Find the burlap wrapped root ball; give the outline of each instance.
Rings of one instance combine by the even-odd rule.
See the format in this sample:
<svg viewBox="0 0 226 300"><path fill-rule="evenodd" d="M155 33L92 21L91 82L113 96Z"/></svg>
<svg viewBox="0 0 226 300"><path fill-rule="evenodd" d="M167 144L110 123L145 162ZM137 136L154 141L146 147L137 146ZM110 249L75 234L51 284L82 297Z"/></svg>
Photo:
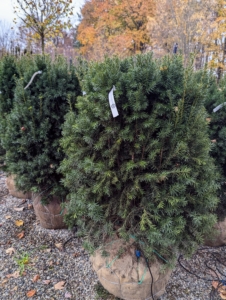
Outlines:
<svg viewBox="0 0 226 300"><path fill-rule="evenodd" d="M167 269L164 273L162 270L162 264L157 259L149 265L153 277L153 281L145 260L142 256L137 260L135 253L135 246L130 243L125 244L125 242L118 239L108 244L104 249L108 256L103 255L103 249L98 249L90 259L91 262L100 282L106 290L115 296L127 300L143 300L152 299L151 294L151 283L154 298L156 299L162 295L165 291L166 286L173 270Z"/></svg>
<svg viewBox="0 0 226 300"><path fill-rule="evenodd" d="M65 208L64 211L61 206L61 200L57 197L55 196L51 198L48 204L44 205L43 205L41 201L42 199L42 195L38 194L33 194L32 197L35 214L37 218L40 222L41 227L48 229L60 229L67 228L67 227L63 220L65 212Z"/></svg>
<svg viewBox="0 0 226 300"><path fill-rule="evenodd" d="M213 230L213 234L214 234L212 238L205 241L204 245L212 247L217 247L226 245L226 217L224 220L219 222L214 226Z"/></svg>
<svg viewBox="0 0 226 300"><path fill-rule="evenodd" d="M26 193L22 193L24 192L18 190L16 187L15 183L15 179L16 175L11 175L6 178L6 184L9 191L9 194L17 198L26 199L31 199L31 192Z"/></svg>

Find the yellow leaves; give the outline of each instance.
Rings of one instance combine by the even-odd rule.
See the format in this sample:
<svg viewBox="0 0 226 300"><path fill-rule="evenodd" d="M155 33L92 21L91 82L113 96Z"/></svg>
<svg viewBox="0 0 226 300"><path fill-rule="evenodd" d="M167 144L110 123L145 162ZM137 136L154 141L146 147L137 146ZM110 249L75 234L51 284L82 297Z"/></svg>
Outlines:
<svg viewBox="0 0 226 300"><path fill-rule="evenodd" d="M19 227L24 225L24 224L23 220L16 220L15 223L16 226Z"/></svg>
<svg viewBox="0 0 226 300"><path fill-rule="evenodd" d="M69 6L72 2L60 0L44 1L40 1L37 3L33 1L26 1L26 5L23 1L17 1L19 7L13 7L19 17L22 21L20 28L22 28L22 26L27 29L27 36L31 35L35 39L39 39L42 37L45 43L47 38L46 35L51 31L55 32L56 27L60 25L60 29L59 27L58 30L68 27L69 24L64 20L68 20L69 16L73 15L73 8ZM63 20L65 24L60 24L61 20ZM17 21L14 19L14 23Z"/></svg>
<svg viewBox="0 0 226 300"><path fill-rule="evenodd" d="M62 290L64 288L65 282L66 281L62 281L58 282L58 283L54 285L55 290Z"/></svg>
<svg viewBox="0 0 226 300"><path fill-rule="evenodd" d="M32 297L36 294L36 290L31 290L26 293L26 294L28 298L30 298Z"/></svg>

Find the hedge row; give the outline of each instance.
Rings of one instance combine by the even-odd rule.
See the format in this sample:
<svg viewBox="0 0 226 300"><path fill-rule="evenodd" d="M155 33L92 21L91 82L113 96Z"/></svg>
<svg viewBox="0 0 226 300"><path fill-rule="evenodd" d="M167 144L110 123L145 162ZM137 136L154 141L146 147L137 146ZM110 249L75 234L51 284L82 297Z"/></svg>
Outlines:
<svg viewBox="0 0 226 300"><path fill-rule="evenodd" d="M224 80L218 86L213 75L206 71L195 73L192 66L184 67L180 56L166 57L162 60L155 61L150 53L121 60L116 57L100 63L80 64L79 67L69 66L63 58L58 58L53 62L47 57L36 56L24 57L18 61L11 57L5 57L0 63L0 130L1 144L6 152L6 162L9 172L17 175L17 185L21 190L51 193L65 198L67 194L67 209L66 222L70 225L78 224L79 234L85 236L86 246L90 251L115 236L126 239L133 238L143 249L150 258L154 250L167 258L174 257L177 251L192 253L211 231L217 220L216 209L225 202L220 185L225 177L224 134L226 134L224 123L225 107L213 116L212 109L219 103L224 102ZM114 97L119 116L113 118L107 96L115 85ZM36 71L41 71L28 88L24 89ZM210 141L217 139L216 143Z"/></svg>

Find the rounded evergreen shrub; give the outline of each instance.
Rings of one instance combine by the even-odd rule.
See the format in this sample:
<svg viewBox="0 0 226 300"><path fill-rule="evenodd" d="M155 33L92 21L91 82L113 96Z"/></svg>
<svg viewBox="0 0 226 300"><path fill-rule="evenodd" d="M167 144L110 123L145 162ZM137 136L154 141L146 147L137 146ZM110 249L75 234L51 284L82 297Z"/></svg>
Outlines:
<svg viewBox="0 0 226 300"><path fill-rule="evenodd" d="M23 77L18 78L15 90L13 108L6 118L7 126L3 139L3 146L6 151L6 160L8 167L8 171L16 175L16 184L19 190L39 192L44 191L49 194L65 195L65 190L60 183L61 175L57 171L60 162L64 156L59 143L65 115L70 109L74 110L76 98L80 93L80 88L74 67L67 64L66 60L60 57L53 61L47 56L35 56L26 59L23 64ZM33 74L40 70L42 73L36 75L30 85L24 89L30 81Z"/></svg>
<svg viewBox="0 0 226 300"><path fill-rule="evenodd" d="M86 247L91 250L115 236L128 240L132 237L150 257L155 250L165 257L174 257L177 250L190 254L212 229L216 221L214 211L218 203L215 165L209 155L210 142L207 130L206 114L202 92L202 82L197 82L191 66L184 69L181 56L166 58L160 62L154 61L150 53L121 60L117 58L107 59L101 63L92 63L83 80L83 89L87 94L77 99L78 116L73 112L68 113L64 127L62 143L66 156L59 168L64 175L64 183L70 192L66 221L70 224L77 223L80 233L86 236ZM114 95L119 116L113 118L108 101L108 94L114 84L116 88Z"/></svg>

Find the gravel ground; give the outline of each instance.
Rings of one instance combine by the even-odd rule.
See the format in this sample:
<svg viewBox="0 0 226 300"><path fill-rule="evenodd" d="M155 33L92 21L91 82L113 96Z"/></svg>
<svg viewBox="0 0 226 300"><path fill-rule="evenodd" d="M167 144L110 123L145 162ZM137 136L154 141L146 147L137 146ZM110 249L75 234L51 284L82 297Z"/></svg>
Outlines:
<svg viewBox="0 0 226 300"><path fill-rule="evenodd" d="M68 230L49 230L41 228L36 219L33 209L27 209L32 204L28 199L24 204L22 199L18 199L9 195L3 196L7 191L5 184L5 176L0 173L0 275L0 300L17 300L28 299L27 292L35 290L35 294L34 299L40 299L62 300L60 299L90 300L95 299L94 285L97 283L97 278L93 271L87 254L82 247L81 240L74 238L65 245L64 251L61 250L60 244L68 240L74 234ZM55 289L54 285L61 281L65 282L62 290ZM24 225L19 227L15 225L15 220L23 220ZM14 209L19 208L25 207L23 211L17 211ZM7 253L7 250L12 248L13 254ZM24 234L24 238L18 238L20 233ZM23 274L18 276L18 270ZM26 261L28 257L28 264Z"/></svg>
<svg viewBox="0 0 226 300"><path fill-rule="evenodd" d="M5 174L0 171L0 300L18 300L29 299L27 292L36 294L31 298L43 300L45 299L56 300L72 299L75 300L95 300L95 295L94 286L98 282L97 277L92 270L88 255L82 246L82 242L79 238L74 238L66 244L64 250L60 245L74 235L70 230L49 230L41 228L39 224L36 220L31 201L27 200L23 203L23 199L18 199L9 195L5 183ZM210 299L211 285L211 281L203 281L183 270L178 264L175 269L167 286L166 292L159 300L205 300ZM186 262L186 266L201 276L209 279L214 277L214 273L209 272L203 263L212 259L212 253L217 253L226 262L226 249L223 247L215 249L209 248L198 253ZM18 220L22 220L24 225L18 226L14 223ZM61 289L57 289L58 282L62 282ZM226 279L223 276L225 271L223 269L221 279ZM24 209L18 212L18 208ZM211 299L219 299L216 297Z"/></svg>

